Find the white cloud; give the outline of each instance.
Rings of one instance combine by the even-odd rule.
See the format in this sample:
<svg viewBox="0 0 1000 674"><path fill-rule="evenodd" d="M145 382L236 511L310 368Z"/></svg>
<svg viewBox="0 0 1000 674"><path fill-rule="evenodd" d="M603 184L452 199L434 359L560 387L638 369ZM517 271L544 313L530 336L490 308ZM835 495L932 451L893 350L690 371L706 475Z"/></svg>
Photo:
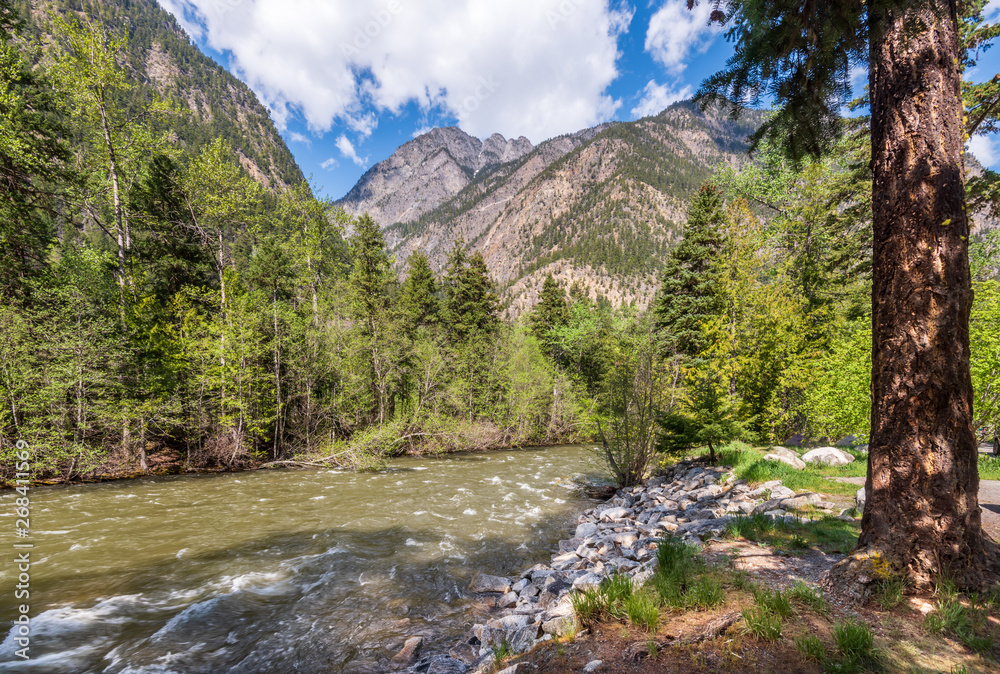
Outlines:
<svg viewBox="0 0 1000 674"><path fill-rule="evenodd" d="M651 79L643 89L642 99L631 111L633 118L639 118L657 114L675 102L690 98L693 92L692 88L689 84L678 90L672 89L668 84L660 85Z"/></svg>
<svg viewBox="0 0 1000 674"><path fill-rule="evenodd" d="M431 131L433 127L427 126L422 126L413 132L411 135L412 138L415 138Z"/></svg>
<svg viewBox="0 0 1000 674"><path fill-rule="evenodd" d="M524 135L536 141L608 120L620 104L605 92L617 75L618 39L632 19L631 9L613 7L610 0L424 0L418 3L411 0L163 0L163 6L214 49L230 54L233 67L271 109L279 126L295 111L302 113L312 133L323 133L340 124L365 138L375 127L378 114L397 111L412 101L422 109L454 116L465 131L481 137L497 131L508 136Z"/></svg>
<svg viewBox="0 0 1000 674"><path fill-rule="evenodd" d="M331 170L339 165L336 159L331 157L321 162L320 166L325 170Z"/></svg>
<svg viewBox="0 0 1000 674"><path fill-rule="evenodd" d="M994 167L1000 157L996 143L993 139L983 136L974 136L968 142L967 146L969 151L986 167Z"/></svg>
<svg viewBox="0 0 1000 674"><path fill-rule="evenodd" d="M645 41L645 49L672 74L677 75L686 68L686 60L691 52L701 53L705 52L722 29L717 25L709 25L708 20L713 6L712 2L702 1L692 10L687 10L687 0L668 0L651 18Z"/></svg>
<svg viewBox="0 0 1000 674"><path fill-rule="evenodd" d="M288 134L290 140L296 142L302 143L308 145L312 144L311 143L310 139L304 135L293 131Z"/></svg>
<svg viewBox="0 0 1000 674"><path fill-rule="evenodd" d="M363 158L359 157L355 148L348 138L343 133L336 139L336 146L343 156L351 160L357 165L361 167L367 167L369 161L368 157Z"/></svg>

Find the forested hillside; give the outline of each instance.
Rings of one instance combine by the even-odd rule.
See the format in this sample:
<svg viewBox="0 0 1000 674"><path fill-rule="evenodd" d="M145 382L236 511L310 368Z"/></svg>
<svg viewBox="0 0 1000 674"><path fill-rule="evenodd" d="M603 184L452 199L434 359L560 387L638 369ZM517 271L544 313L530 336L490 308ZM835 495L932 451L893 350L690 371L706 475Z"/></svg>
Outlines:
<svg viewBox="0 0 1000 674"><path fill-rule="evenodd" d="M751 113L736 123L712 111L702 112L689 102L676 104L656 116L632 122L607 124L545 141L534 148L521 148L512 159L461 170L457 166L473 166L471 160L444 162L438 157L460 156L455 147L457 130L436 130L401 147L391 158L373 167L341 203L350 211L360 214L365 207L373 206L372 214L385 230L400 269L415 250L424 250L435 268L442 269L448 251L461 238L470 251L480 251L501 287L503 300L511 315L518 315L535 304L542 279L550 272L567 285L577 284L592 300L645 307L654 291L656 276L666 252L677 239L690 195L721 166L736 166L746 161L746 139L764 117ZM410 210L386 209L378 205L387 199L421 205ZM442 166L455 166L443 173Z"/></svg>
<svg viewBox="0 0 1000 674"><path fill-rule="evenodd" d="M155 0L16 0L13 4L22 16L28 17L21 34L34 62L45 57L41 47L54 42L52 16L77 17L101 26L110 34L126 38L125 47L121 55L124 77L136 87L127 95L133 102L158 97L175 113L154 128L174 133L180 147L195 152L217 138L224 139L237 152L242 168L265 186L288 186L303 180L303 175L265 109L246 85L199 51L170 14L163 10Z"/></svg>

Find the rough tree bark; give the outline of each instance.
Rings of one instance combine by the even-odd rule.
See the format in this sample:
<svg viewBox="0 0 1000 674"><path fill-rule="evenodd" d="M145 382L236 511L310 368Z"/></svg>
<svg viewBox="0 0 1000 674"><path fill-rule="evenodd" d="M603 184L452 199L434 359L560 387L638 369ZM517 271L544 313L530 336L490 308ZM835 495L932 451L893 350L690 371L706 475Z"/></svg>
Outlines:
<svg viewBox="0 0 1000 674"><path fill-rule="evenodd" d="M973 389L970 376L968 320L972 298L968 256L969 227L964 205L963 135L956 6L953 0L927 0L870 17L870 83L874 215L872 427L866 488L867 498L858 548L833 573L863 583L888 574L907 576L918 588L943 573L963 587L976 588L997 580L998 558L995 545L982 532L978 499L977 447L972 426Z"/></svg>

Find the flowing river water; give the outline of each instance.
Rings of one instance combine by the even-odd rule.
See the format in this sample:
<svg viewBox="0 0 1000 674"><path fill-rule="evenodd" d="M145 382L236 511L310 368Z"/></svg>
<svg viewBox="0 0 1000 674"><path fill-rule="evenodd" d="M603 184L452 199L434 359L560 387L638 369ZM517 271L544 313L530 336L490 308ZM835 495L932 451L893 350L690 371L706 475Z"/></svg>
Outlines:
<svg viewBox="0 0 1000 674"><path fill-rule="evenodd" d="M597 472L594 455L586 445L534 449L394 460L385 472L365 474L328 470L278 471L148 478L99 484L32 489L31 494L31 660L16 659L13 629L6 633L21 601L14 598L17 571L14 563L0 563L0 620L5 621L0 648L0 672L379 672L407 636L424 635L426 650L445 650L454 644L474 615L476 598L465 591L475 571L509 576L549 557L558 539L569 536L576 513L594 504L574 490L573 474ZM0 554L13 560L15 493L0 493Z"/></svg>

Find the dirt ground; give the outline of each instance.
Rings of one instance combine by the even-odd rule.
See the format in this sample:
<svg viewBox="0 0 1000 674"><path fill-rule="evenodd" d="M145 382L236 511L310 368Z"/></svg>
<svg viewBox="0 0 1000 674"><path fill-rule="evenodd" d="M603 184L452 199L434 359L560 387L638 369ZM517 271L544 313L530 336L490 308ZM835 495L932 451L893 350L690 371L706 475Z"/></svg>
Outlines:
<svg viewBox="0 0 1000 674"><path fill-rule="evenodd" d="M813 634L829 646L833 641L833 623L851 617L860 618L874 631L876 647L882 655L883 672L1000 672L1000 642L986 658L973 654L955 640L929 632L924 626L925 615L933 606L934 596L911 598L889 612L870 606L858 607L845 598L825 593L829 608L824 614L798 606L796 614L784 620L781 638L774 642L760 641L750 634L738 618L717 637L692 644L687 642L701 634L709 623L755 604L749 592L730 590L725 605L714 610L666 614L654 635L624 623L605 623L568 638L547 642L526 655L504 661L503 668L520 662L517 673L594 671L611 674L742 672L785 674L823 672L822 665L804 658L795 646L795 638ZM701 555L717 567L746 571L754 582L772 589L786 589L799 580L815 585L840 556L813 550L795 555L746 540L710 540ZM991 617L996 633L1000 635L1000 622ZM588 671L587 665L599 659L601 664Z"/></svg>

